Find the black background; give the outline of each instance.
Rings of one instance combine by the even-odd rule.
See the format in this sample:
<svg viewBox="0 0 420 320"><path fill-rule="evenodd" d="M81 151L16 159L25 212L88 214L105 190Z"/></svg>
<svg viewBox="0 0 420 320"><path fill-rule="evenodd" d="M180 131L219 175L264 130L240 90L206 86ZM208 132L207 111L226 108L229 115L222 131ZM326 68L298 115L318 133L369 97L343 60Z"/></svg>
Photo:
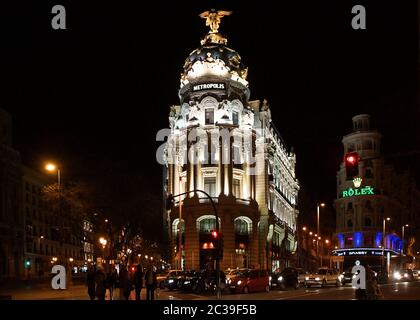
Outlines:
<svg viewBox="0 0 420 320"><path fill-rule="evenodd" d="M336 195L336 172L342 159L342 136L352 130L351 117L359 113L371 113L373 125L383 134L383 152L387 154L404 153L419 150L418 61L418 9L415 1L311 1L271 2L259 0L248 3L241 1L178 1L130 2L74 1L68 2L32 1L1 4L2 78L1 107L11 112L14 122L14 145L27 165L40 170L47 158L62 164L64 179L89 181L111 195L103 206L109 215L118 215L118 209L109 203L131 202L140 217L148 214L160 220L161 169L155 159L155 152L160 143L155 141L156 131L168 126L169 106L178 102L179 77L184 60L208 30L198 13L211 8L233 10L233 14L223 19L220 31L228 37L228 45L239 52L245 65L249 67L251 99L267 98L271 106L273 120L289 147L293 146L297 154L297 175L302 187L300 198L303 223L310 223L314 216L316 201L326 201L330 206L324 223L334 229L332 202ZM357 4L365 5L367 12L367 30L352 30L351 25L351 8ZM51 7L56 4L64 5L67 12L67 30L51 29ZM410 168L416 178L419 170L418 156L398 157L401 168Z"/></svg>

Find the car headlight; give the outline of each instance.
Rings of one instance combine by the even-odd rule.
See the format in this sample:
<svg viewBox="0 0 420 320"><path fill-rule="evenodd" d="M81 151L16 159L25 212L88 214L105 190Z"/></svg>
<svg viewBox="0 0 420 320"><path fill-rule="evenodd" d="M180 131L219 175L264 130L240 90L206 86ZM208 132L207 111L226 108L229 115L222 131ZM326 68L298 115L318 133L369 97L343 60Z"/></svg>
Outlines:
<svg viewBox="0 0 420 320"><path fill-rule="evenodd" d="M401 275L400 272L394 272L393 277L394 275L394 278L398 280L401 279Z"/></svg>
<svg viewBox="0 0 420 320"><path fill-rule="evenodd" d="M273 280L272 279L272 276L269 276L269 281Z"/></svg>
<svg viewBox="0 0 420 320"><path fill-rule="evenodd" d="M408 273L404 273L404 277L408 277Z"/></svg>
<svg viewBox="0 0 420 320"><path fill-rule="evenodd" d="M228 281L228 283L229 285L232 281L230 278Z"/></svg>
<svg viewBox="0 0 420 320"><path fill-rule="evenodd" d="M281 276L279 276L278 279L278 281L283 281L283 277Z"/></svg>
<svg viewBox="0 0 420 320"><path fill-rule="evenodd" d="M237 285L240 285L242 282L240 279L237 283Z"/></svg>
<svg viewBox="0 0 420 320"><path fill-rule="evenodd" d="M168 283L173 283L174 281L175 280L172 279L168 280Z"/></svg>
<svg viewBox="0 0 420 320"><path fill-rule="evenodd" d="M352 278L354 279L358 276L355 275L353 275Z"/></svg>
<svg viewBox="0 0 420 320"><path fill-rule="evenodd" d="M377 272L374 272L375 277L377 277Z"/></svg>
<svg viewBox="0 0 420 320"><path fill-rule="evenodd" d="M190 284L190 281L185 281L184 284Z"/></svg>
<svg viewBox="0 0 420 320"><path fill-rule="evenodd" d="M309 277L305 277L305 280L309 280Z"/></svg>
<svg viewBox="0 0 420 320"><path fill-rule="evenodd" d="M315 280L318 281L321 279L318 277L316 277Z"/></svg>
<svg viewBox="0 0 420 320"><path fill-rule="evenodd" d="M343 275L339 275L338 279L341 280L342 280L344 276Z"/></svg>

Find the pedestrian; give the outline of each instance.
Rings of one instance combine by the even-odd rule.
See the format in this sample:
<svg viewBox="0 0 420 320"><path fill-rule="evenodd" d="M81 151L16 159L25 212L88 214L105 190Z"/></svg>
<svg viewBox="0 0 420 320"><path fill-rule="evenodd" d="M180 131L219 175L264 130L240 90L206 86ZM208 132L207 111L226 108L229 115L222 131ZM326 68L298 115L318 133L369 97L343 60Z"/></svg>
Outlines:
<svg viewBox="0 0 420 320"><path fill-rule="evenodd" d="M120 272L120 280L119 278L120 286L120 299L130 300L129 299L131 293L132 287L132 285L131 280L130 280L128 271L126 266L123 266Z"/></svg>
<svg viewBox="0 0 420 320"><path fill-rule="evenodd" d="M117 273L115 268L113 266L112 270L107 273L106 280L106 287L109 291L110 300L113 300L113 294L114 290L117 280Z"/></svg>
<svg viewBox="0 0 420 320"><path fill-rule="evenodd" d="M152 265L149 265L148 270L147 270L145 275L146 293L147 300L154 300L154 291L156 290L157 286L157 276Z"/></svg>
<svg viewBox="0 0 420 320"><path fill-rule="evenodd" d="M134 283L136 296L136 300L140 300L141 295L141 291L143 287L143 269L141 265L139 264L137 267L136 272L135 272L133 281Z"/></svg>
<svg viewBox="0 0 420 320"><path fill-rule="evenodd" d="M106 276L102 265L98 265L96 274L95 278L96 288L96 295L98 298L98 300L105 300L106 288Z"/></svg>
<svg viewBox="0 0 420 320"><path fill-rule="evenodd" d="M94 300L96 295L95 286L96 288L95 277L95 268L92 266L90 266L87 275L86 282L88 289L88 294L91 300Z"/></svg>

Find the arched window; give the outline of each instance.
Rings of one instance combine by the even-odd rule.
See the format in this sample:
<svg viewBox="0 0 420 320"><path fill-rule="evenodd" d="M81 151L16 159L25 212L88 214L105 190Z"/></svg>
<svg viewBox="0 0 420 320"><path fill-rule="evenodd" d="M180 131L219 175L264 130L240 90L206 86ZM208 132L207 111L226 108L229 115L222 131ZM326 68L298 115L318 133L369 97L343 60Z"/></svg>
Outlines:
<svg viewBox="0 0 420 320"><path fill-rule="evenodd" d="M347 222L347 226L348 228L352 228L353 227L353 223L351 219L350 218Z"/></svg>
<svg viewBox="0 0 420 320"><path fill-rule="evenodd" d="M197 228L200 233L209 233L214 230L216 229L216 220L214 216L210 215L206 215L199 217L197 220ZM219 228L221 228L220 217L219 219Z"/></svg>
<svg viewBox="0 0 420 320"><path fill-rule="evenodd" d="M178 234L179 230L179 220L178 218L174 220L172 224L172 233L175 238ZM186 221L182 220L182 232L184 235L185 231L185 222Z"/></svg>
<svg viewBox="0 0 420 320"><path fill-rule="evenodd" d="M371 219L367 217L366 219L365 217L365 226L369 227L373 224L372 223Z"/></svg>
<svg viewBox="0 0 420 320"><path fill-rule="evenodd" d="M252 220L247 217L241 216L243 217L239 217L234 220L234 225L235 233L239 235L247 235L251 234L252 230Z"/></svg>

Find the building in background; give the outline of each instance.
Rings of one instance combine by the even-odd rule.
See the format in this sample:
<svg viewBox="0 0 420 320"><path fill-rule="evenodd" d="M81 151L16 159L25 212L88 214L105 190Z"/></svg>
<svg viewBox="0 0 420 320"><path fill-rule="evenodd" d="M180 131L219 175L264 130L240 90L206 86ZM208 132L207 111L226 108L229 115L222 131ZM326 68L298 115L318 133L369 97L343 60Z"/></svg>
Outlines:
<svg viewBox="0 0 420 320"><path fill-rule="evenodd" d="M0 280L11 278L21 278L24 272L23 251L22 244L24 240L23 218L21 214L22 202L21 186L22 182L21 161L20 154L12 146L12 123L11 116L4 110L0 108Z"/></svg>
<svg viewBox="0 0 420 320"><path fill-rule="evenodd" d="M295 175L296 155L287 148L271 119L271 109L266 101L249 101L250 93L246 79L247 69L242 64L238 53L225 45L227 41L217 30L215 24L211 24L212 29L201 42L201 46L190 54L186 60L181 78L180 105L171 107L169 118L171 131L166 152L165 184L166 196L179 194L197 189L206 191L217 205L223 250L220 268L251 267L266 269L276 269L291 265L296 261L296 230L298 182ZM216 219L209 199L199 192L192 192L183 197L182 211L179 207L179 197L165 214L164 218L171 242L173 268L200 269L214 266L217 242L211 235L216 228ZM188 140L195 134L199 135L199 139ZM226 131L229 137L224 141Z"/></svg>
<svg viewBox="0 0 420 320"><path fill-rule="evenodd" d="M381 141L381 133L370 128L370 115L363 114L353 117L353 132L343 137L344 153L348 155L356 152L358 162L356 176L349 175L343 161L337 174L337 198L335 202L336 216L336 240L339 247L332 253L345 258L342 265L344 269L350 268L358 260L385 271L390 271L394 268L412 266L416 259L418 244L416 237L416 230L418 230L419 204L420 199L418 190L408 172L398 173L381 153L380 147Z"/></svg>

